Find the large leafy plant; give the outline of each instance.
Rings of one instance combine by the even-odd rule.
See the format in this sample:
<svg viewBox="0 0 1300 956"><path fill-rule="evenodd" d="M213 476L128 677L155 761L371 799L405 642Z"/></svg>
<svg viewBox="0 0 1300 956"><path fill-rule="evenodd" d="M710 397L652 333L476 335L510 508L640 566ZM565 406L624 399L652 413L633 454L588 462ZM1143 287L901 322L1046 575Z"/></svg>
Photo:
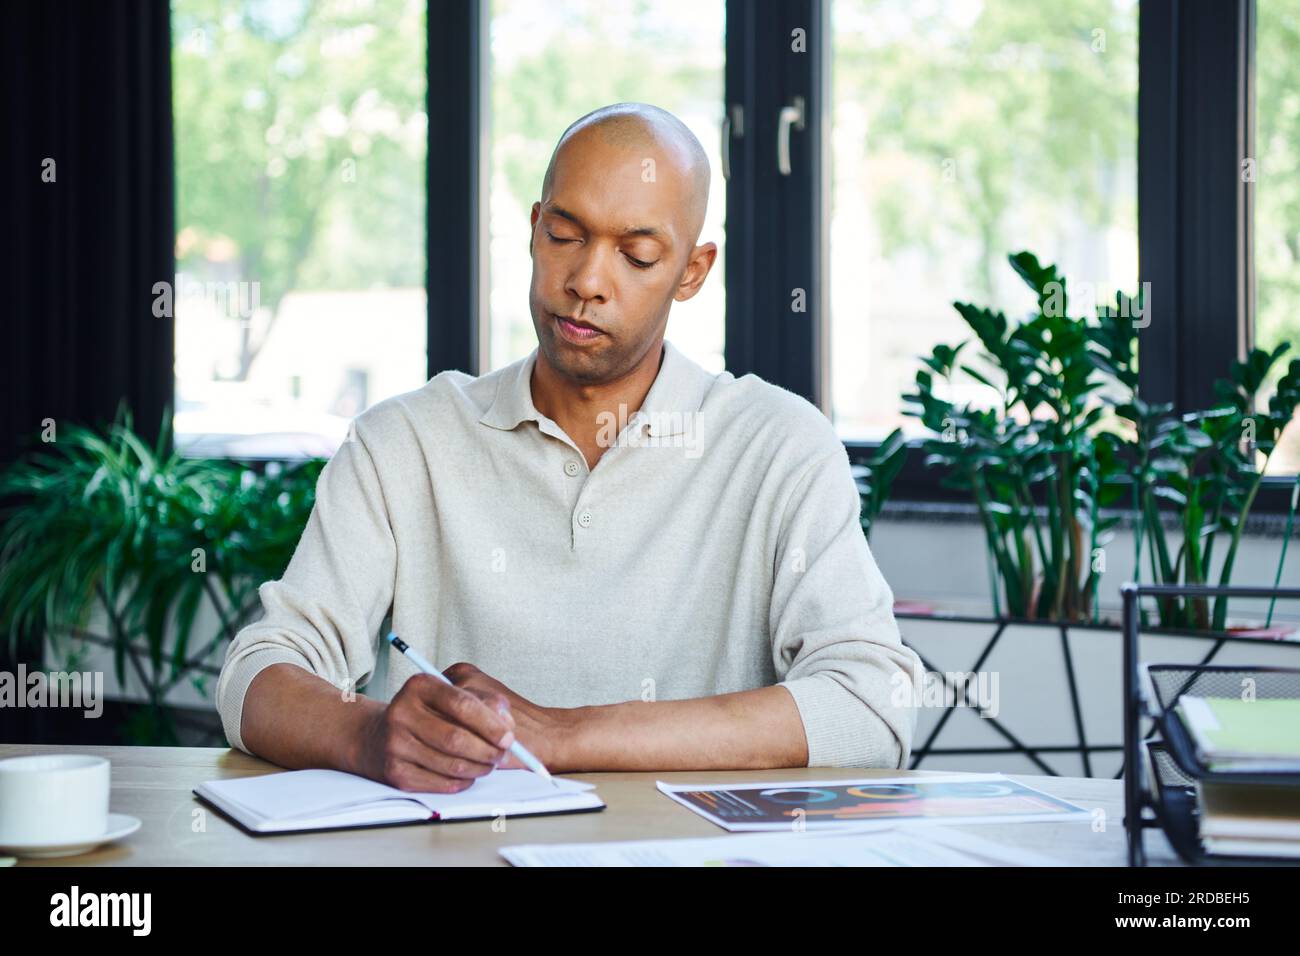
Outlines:
<svg viewBox="0 0 1300 956"><path fill-rule="evenodd" d="M862 461L853 465L851 469L860 496L860 522L865 536L869 539L872 526L881 512L907 456L906 438L901 429L895 429Z"/></svg>
<svg viewBox="0 0 1300 956"><path fill-rule="evenodd" d="M1284 343L1271 352L1254 348L1244 361L1232 360L1228 378L1214 383L1219 402L1207 410L1174 417L1171 405L1145 403L1136 390L1136 332L1106 309L1098 315L1106 332L1098 363L1126 384L1126 398L1113 406L1127 428L1127 442L1108 435L1110 446L1128 458L1135 532L1135 563L1140 572L1145 557L1153 581L1170 584L1230 584L1248 515L1262 484L1269 460L1300 402L1300 359L1289 362L1266 404L1261 398L1274 369L1290 346ZM1227 598L1219 597L1211 604L1206 598L1166 599L1158 604L1160 624L1170 627L1224 630L1227 623ZM1182 537L1177 548L1171 547L1169 525ZM1213 562L1219 552L1223 556L1215 575Z"/></svg>
<svg viewBox="0 0 1300 956"><path fill-rule="evenodd" d="M105 435L79 426L61 430L53 441L15 463L0 478L4 543L0 551L0 624L13 654L24 641L47 637L54 652L73 656L85 641L112 647L118 681L124 681L128 666L147 694L149 704L128 733L140 742L174 743L176 734L163 704L171 692L186 680L203 693L213 657L258 610L256 586L283 573L312 508L321 460L284 467L271 464L261 473L235 461L190 459L170 450L166 429L151 447L134 432L129 414L123 412ZM196 626L205 603L217 624L202 631Z"/></svg>
<svg viewBox="0 0 1300 956"><path fill-rule="evenodd" d="M1095 558L1110 536L1117 519L1099 514L1120 495L1114 460L1098 446L1094 432L1106 409L1094 396L1099 387L1084 325L1068 317L1063 280L1052 266L1042 267L1029 252L1010 257L1012 266L1037 295L1039 312L1020 323L1011 323L1003 313L959 302L954 306L975 335L980 352L966 361L961 355L969 343L936 346L916 376L916 392L905 396L906 412L917 417L937 435L923 442L929 464L947 468L946 485L968 491L977 502L993 567L997 610L1018 618L1081 619L1091 612L1102 566ZM949 385L960 374L988 387L996 398L993 408L948 401L936 387L936 378Z"/></svg>
<svg viewBox="0 0 1300 956"><path fill-rule="evenodd" d="M1009 256L1011 266L1037 296L1037 312L1016 323L1002 313L960 302L954 304L975 338L955 345L937 345L917 373L914 392L904 396L905 408L935 434L923 443L929 464L946 468L945 484L970 492L978 507L991 560L995 611L1017 618L1075 621L1097 616L1097 588L1122 505L1134 515L1136 560L1140 574L1145 546L1154 579L1163 583L1207 583L1219 533L1227 539L1218 582L1229 583L1245 522L1263 478L1267 460L1300 401L1300 359L1291 362L1264 412L1259 397L1286 345L1269 354L1258 349L1230 367L1231 378L1215 385L1220 402L1206 411L1175 417L1171 405L1145 403L1138 391L1137 340L1144 303L1121 294L1093 317L1070 317L1066 282L1053 265L1042 266L1030 252ZM1223 629L1228 605L1220 599L1211 611L1201 599L1159 605L1162 625ZM990 388L992 403L954 402L943 396L960 377ZM1165 516L1183 533L1178 550L1171 548Z"/></svg>

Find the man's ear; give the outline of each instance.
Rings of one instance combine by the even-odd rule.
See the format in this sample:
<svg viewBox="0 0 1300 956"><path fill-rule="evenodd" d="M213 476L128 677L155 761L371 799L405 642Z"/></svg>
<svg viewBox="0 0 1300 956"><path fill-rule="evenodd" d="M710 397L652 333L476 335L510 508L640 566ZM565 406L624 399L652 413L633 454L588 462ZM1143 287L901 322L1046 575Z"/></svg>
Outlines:
<svg viewBox="0 0 1300 956"><path fill-rule="evenodd" d="M690 254L681 280L674 295L675 301L685 301L695 296L710 272L717 255L717 247L715 243L709 242L695 247Z"/></svg>
<svg viewBox="0 0 1300 956"><path fill-rule="evenodd" d="M530 259L533 257L533 241L540 212L540 202L534 202L531 209L530 220L530 229L528 250Z"/></svg>

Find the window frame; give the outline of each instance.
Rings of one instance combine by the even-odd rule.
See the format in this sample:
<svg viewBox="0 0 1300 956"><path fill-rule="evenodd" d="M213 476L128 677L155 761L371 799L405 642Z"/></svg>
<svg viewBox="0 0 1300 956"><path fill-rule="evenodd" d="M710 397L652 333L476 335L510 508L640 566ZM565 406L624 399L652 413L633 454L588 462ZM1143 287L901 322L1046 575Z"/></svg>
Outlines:
<svg viewBox="0 0 1300 956"><path fill-rule="evenodd" d="M728 164L726 224L726 316L724 349L727 369L737 376L752 373L809 399L829 414L828 257L823 254L829 240L830 149L828 125L830 94L829 0L726 0L725 108ZM803 121L788 128L789 172L783 176L777 166L782 110L802 103ZM798 49L796 30L803 30L804 50Z"/></svg>
<svg viewBox="0 0 1300 956"><path fill-rule="evenodd" d="M489 287L488 276L490 79L490 0L459 0L426 11L426 114L428 118L426 158L426 245L427 371L430 378L446 370L460 370L477 376L487 365ZM448 42L447 37L464 36L464 44ZM448 144L463 142L464 150L450 149ZM432 289L440 290L437 297L427 293Z"/></svg>

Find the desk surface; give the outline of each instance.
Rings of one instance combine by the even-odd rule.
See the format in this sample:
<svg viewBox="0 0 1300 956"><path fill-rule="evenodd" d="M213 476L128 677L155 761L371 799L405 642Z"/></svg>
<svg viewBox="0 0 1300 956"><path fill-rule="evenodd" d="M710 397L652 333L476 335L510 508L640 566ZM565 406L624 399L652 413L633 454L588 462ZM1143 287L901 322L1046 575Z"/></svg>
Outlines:
<svg viewBox="0 0 1300 956"><path fill-rule="evenodd" d="M701 782L785 781L899 775L928 776L930 772L815 768L757 771L650 773L600 773L567 775L593 783L608 808L595 813L507 819L502 832L486 820L262 837L252 837L195 799L191 788L206 780L277 772L279 767L235 750L211 748L59 746L0 744L0 758L37 753L88 753L107 757L112 763L111 811L139 817L144 826L129 838L86 854L52 860L20 860L18 865L504 865L497 848L522 843L591 842L726 835L723 830L657 792L654 781ZM1072 778L1014 774L1016 780L1089 809L1104 809L1105 828L1096 832L1089 823L979 824L959 828L992 840L1035 850L1073 866L1125 866L1122 782L1110 779ZM1147 845L1151 865L1177 864L1177 859L1161 833L1148 830ZM204 829L196 830L196 809L201 810Z"/></svg>

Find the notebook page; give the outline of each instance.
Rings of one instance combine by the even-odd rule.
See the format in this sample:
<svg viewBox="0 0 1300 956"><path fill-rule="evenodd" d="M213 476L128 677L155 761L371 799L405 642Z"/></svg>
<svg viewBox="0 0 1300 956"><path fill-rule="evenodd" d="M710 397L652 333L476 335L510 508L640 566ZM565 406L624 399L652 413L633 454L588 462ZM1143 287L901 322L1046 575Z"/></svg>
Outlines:
<svg viewBox="0 0 1300 956"><path fill-rule="evenodd" d="M278 820L317 815L398 796L410 796L395 788L358 776L326 769L309 769L228 780L208 781L204 788L264 819Z"/></svg>
<svg viewBox="0 0 1300 956"><path fill-rule="evenodd" d="M561 778L554 778L554 785L538 775L523 769L498 770L478 779L470 788L460 793L448 794L410 794L432 810L441 813L481 806L489 814L495 808L510 804L542 803L595 789L595 785Z"/></svg>

